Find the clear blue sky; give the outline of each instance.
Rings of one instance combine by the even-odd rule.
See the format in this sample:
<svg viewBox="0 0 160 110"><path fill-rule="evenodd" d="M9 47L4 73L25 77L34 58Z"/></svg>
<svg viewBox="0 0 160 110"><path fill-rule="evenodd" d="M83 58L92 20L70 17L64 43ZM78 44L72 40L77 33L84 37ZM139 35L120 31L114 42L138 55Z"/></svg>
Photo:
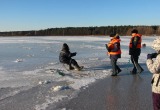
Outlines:
<svg viewBox="0 0 160 110"><path fill-rule="evenodd" d="M113 26L118 25L116 26L123 25L160 25L160 0L0 0L0 32L7 31L12 31L33 30L37 30L49 28L62 27L78 27L99 26L109 26L107 25Z"/></svg>

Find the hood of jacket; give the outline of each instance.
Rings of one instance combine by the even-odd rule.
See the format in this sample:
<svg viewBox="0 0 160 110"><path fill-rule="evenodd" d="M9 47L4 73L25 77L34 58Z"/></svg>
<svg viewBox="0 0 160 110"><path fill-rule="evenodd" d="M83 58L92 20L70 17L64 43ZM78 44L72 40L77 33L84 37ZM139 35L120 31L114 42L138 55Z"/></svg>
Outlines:
<svg viewBox="0 0 160 110"><path fill-rule="evenodd" d="M152 44L152 48L156 51L158 52L156 53L160 53L160 38L158 38L154 40Z"/></svg>
<svg viewBox="0 0 160 110"><path fill-rule="evenodd" d="M69 47L65 42L62 47L62 51L66 51L65 52L69 51Z"/></svg>

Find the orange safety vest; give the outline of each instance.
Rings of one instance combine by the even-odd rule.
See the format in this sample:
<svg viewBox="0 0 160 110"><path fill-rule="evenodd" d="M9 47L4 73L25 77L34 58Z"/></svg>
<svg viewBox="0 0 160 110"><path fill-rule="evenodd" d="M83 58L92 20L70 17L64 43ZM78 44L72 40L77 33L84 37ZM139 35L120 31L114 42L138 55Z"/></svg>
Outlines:
<svg viewBox="0 0 160 110"><path fill-rule="evenodd" d="M134 38L135 37L139 37L140 39L139 40L136 48L141 48L141 44L142 40L141 36L143 36L141 34L137 34L133 36L132 37L130 41L129 48L132 48L132 42Z"/></svg>
<svg viewBox="0 0 160 110"><path fill-rule="evenodd" d="M114 47L115 42L116 43L120 43L121 40L116 38L115 38L111 39L111 40L108 45L108 48L112 50ZM119 51L113 52L108 52L108 54L112 55L116 55L121 54L121 49L117 50Z"/></svg>

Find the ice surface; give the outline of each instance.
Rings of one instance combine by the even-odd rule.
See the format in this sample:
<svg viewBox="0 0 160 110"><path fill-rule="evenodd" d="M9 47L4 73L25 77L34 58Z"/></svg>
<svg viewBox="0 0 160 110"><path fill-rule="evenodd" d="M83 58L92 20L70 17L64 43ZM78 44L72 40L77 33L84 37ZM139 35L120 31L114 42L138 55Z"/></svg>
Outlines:
<svg viewBox="0 0 160 110"><path fill-rule="evenodd" d="M105 44L109 42L110 37L106 36L96 37L82 36L76 37L78 36L55 36L53 37L6 37L0 38L0 70L0 88L18 88L25 87L29 88L34 87L39 85L39 82L42 86L49 83L43 83L49 81L50 83L59 82L69 82L67 86L73 89L78 92L82 87L86 88L90 84L94 82L99 79L102 79L111 75L111 68L109 56L106 54L107 52L105 48ZM68 71L58 60L60 51L63 43L68 43L71 52L77 52L77 56L74 57L80 65L84 65L85 69L79 72L73 71ZM122 58L118 60L118 63L123 71L130 68L126 65L130 65L130 57L128 54L128 47L130 39L130 36L122 36L121 38ZM156 37L143 37L142 44L145 43L147 47L142 48L142 52L138 62L145 63L147 54L155 51L151 47L153 41ZM46 102L42 104L37 104L34 108L38 110L40 109L44 109L51 103L56 102L67 96L63 95L64 96L59 95L52 97L46 97ZM18 90L12 92L14 93L9 93L1 97L1 98L17 94L25 89L20 89ZM58 89L67 85L58 85L55 87L58 87L56 93L64 91L62 89ZM65 76L61 76L58 72L59 71L65 74Z"/></svg>

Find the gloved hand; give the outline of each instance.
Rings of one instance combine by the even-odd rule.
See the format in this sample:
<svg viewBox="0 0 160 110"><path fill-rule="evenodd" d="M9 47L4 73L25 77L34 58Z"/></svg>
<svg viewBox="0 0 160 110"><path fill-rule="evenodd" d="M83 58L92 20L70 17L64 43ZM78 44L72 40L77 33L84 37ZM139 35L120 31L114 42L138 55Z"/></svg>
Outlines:
<svg viewBox="0 0 160 110"><path fill-rule="evenodd" d="M76 56L77 52L73 52L75 53L72 53L72 56Z"/></svg>
<svg viewBox="0 0 160 110"><path fill-rule="evenodd" d="M105 44L107 50L108 50L108 46L109 45Z"/></svg>
<svg viewBox="0 0 160 110"><path fill-rule="evenodd" d="M152 54L148 54L147 57L147 59L152 59Z"/></svg>
<svg viewBox="0 0 160 110"><path fill-rule="evenodd" d="M147 60L148 59L156 58L158 54L156 53L151 53L153 54L148 54L147 56Z"/></svg>
<svg viewBox="0 0 160 110"><path fill-rule="evenodd" d="M108 51L109 53L111 51L108 46L109 45L105 44L106 48Z"/></svg>
<svg viewBox="0 0 160 110"><path fill-rule="evenodd" d="M156 53L152 53L152 58L156 58L158 54Z"/></svg>

